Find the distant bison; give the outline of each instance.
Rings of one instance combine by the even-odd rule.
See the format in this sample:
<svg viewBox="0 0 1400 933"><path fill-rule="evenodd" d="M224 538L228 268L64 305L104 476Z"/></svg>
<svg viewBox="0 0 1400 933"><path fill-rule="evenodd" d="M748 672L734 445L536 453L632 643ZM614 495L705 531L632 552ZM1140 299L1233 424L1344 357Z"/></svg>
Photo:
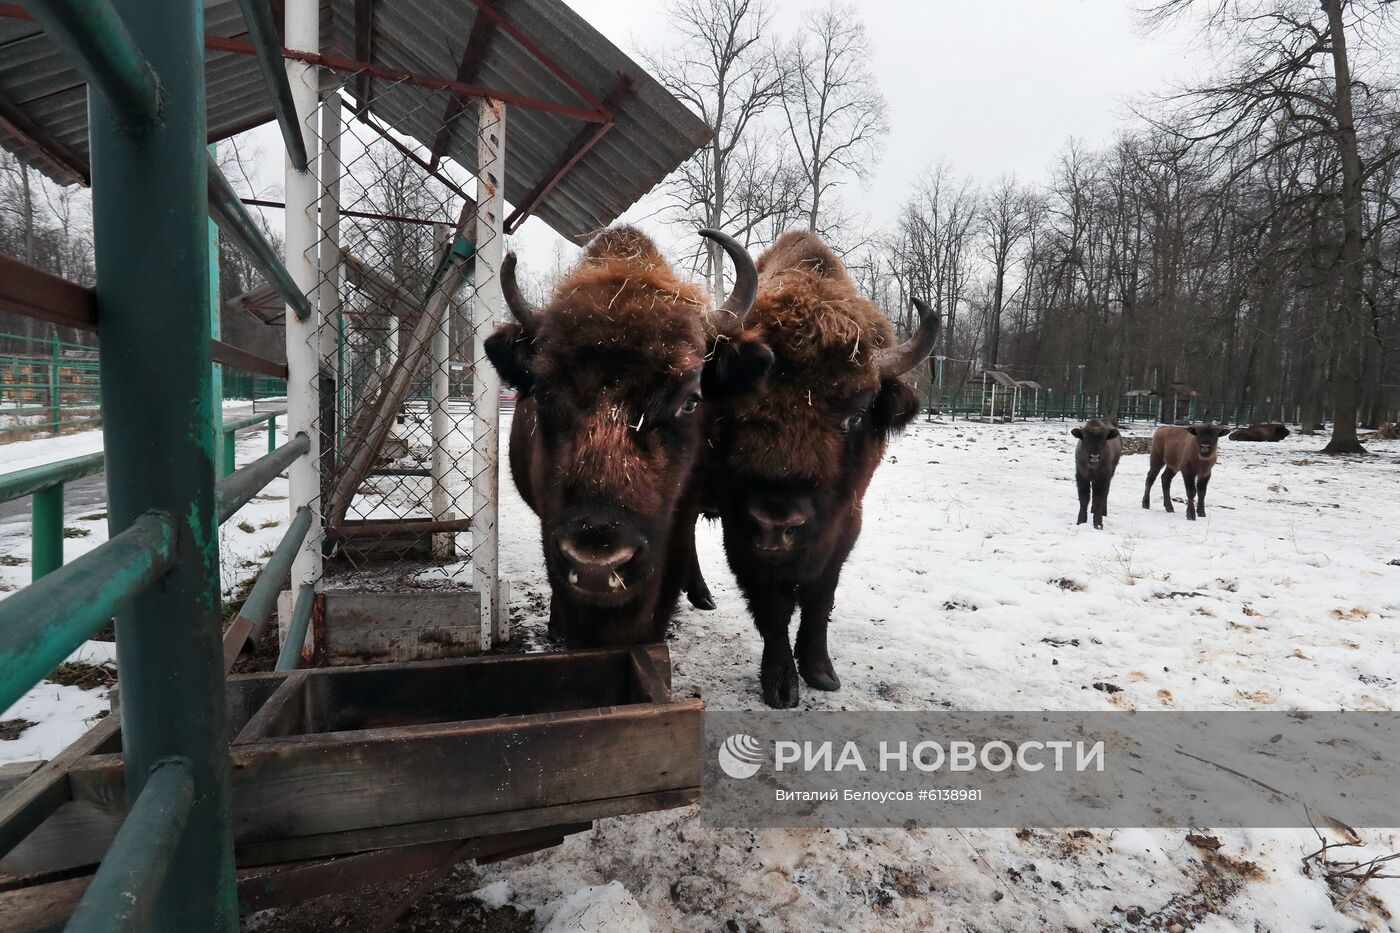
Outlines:
<svg viewBox="0 0 1400 933"><path fill-rule="evenodd" d="M1228 435L1229 439L1239 441L1272 442L1281 441L1292 433L1283 424L1275 423L1259 423L1246 428L1240 428L1233 431Z"/></svg>
<svg viewBox="0 0 1400 933"><path fill-rule="evenodd" d="M1078 524L1085 524L1092 496L1093 525L1097 529L1103 529L1103 519L1107 512L1107 498L1112 479L1122 452L1122 441L1118 429L1108 421L1092 419L1082 427L1073 428L1071 434L1079 439L1075 455L1076 478L1079 500Z"/></svg>
<svg viewBox="0 0 1400 933"><path fill-rule="evenodd" d="M1174 512L1170 494L1171 480L1177 473L1181 473L1186 492L1188 520L1196 520L1197 514L1205 516L1205 495L1216 460L1219 439L1227 433L1227 428L1211 423L1183 427L1160 426L1153 435L1149 474L1147 478L1142 504L1143 509L1150 509L1150 497L1153 483L1160 471L1165 512Z"/></svg>

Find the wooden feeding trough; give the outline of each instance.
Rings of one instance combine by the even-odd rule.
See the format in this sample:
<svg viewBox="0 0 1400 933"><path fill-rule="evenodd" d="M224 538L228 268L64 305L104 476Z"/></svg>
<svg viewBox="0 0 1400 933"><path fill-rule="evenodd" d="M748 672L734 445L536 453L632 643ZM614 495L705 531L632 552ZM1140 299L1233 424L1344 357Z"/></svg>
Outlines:
<svg viewBox="0 0 1400 933"><path fill-rule="evenodd" d="M240 869L395 848L420 853L423 846L457 842L468 855L502 857L552 844L596 819L687 805L699 797L702 701L671 698L669 651L661 645L237 675L227 681L235 852ZM67 770L71 799L0 862L0 878L40 880L68 877L98 863L124 817L126 805L120 749L101 746Z"/></svg>

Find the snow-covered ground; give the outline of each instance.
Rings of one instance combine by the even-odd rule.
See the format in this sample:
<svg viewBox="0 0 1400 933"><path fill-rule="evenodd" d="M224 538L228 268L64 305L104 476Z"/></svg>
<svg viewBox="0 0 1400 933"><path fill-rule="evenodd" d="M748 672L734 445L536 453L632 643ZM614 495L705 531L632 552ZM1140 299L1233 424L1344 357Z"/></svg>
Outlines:
<svg viewBox="0 0 1400 933"><path fill-rule="evenodd" d="M803 690L803 709L1093 710L1098 709L1394 709L1400 672L1400 567L1387 563L1400 558L1400 443L1376 443L1367 458L1320 457L1321 438L1292 437L1280 444L1223 442L1203 521L1163 512L1157 489L1151 512L1139 508L1148 458L1129 455L1120 463L1105 532L1077 525L1070 423L989 425L961 422L917 425L892 444L865 501L865 532L843 574L830 634L831 653L844 687L834 694ZM1377 879L1338 911L1324 879L1305 876L1301 858L1321 845L1311 831L1220 831L1215 854L1186 841L1187 831L714 830L700 826L695 807L672 812L606 821L554 850L490 867L484 880L509 880L517 904L539 905L586 885L620 881L646 908L655 930L1160 930L1260 931L1393 929L1400 882ZM701 527L701 559L719 607L714 613L682 608L670 643L677 695L700 694L711 709L762 709L756 676L761 645L725 564L717 527ZM507 482L503 482L502 563L521 605L548 605L536 521ZM1400 831L1367 831L1345 857L1361 861L1400 850ZM527 616L523 625L538 635L548 622L543 612ZM1095 682L1120 685L1118 694L1091 689Z"/></svg>
<svg viewBox="0 0 1400 933"><path fill-rule="evenodd" d="M829 639L843 688L832 694L803 691L804 709L1092 710L1097 709L1395 709L1400 658L1400 551L1394 530L1400 523L1400 443L1376 442L1369 457L1334 459L1318 455L1323 439L1292 437L1280 444L1223 443L1204 520L1139 508L1147 457L1123 458L1104 531L1076 525L1070 423L989 425L959 422L917 425L892 444L866 499L865 533L844 572ZM480 880L493 901L536 907L617 881L640 902L654 930L818 931L887 930L1061 930L1343 931L1395 929L1400 881L1376 878L1338 908L1350 889L1305 872L1302 857L1321 845L1312 831L1209 831L1222 845L1215 852L1187 840L1188 831L836 830L716 830L702 827L695 808L605 821L553 850L487 867ZM676 695L702 695L711 709L763 709L756 680L760 643L724 562L717 526L699 529L701 559L720 608L708 613L682 607L670 642ZM539 552L538 523L503 476L501 570L511 577L518 624L540 646L549 598ZM0 761L51 755L102 705L100 692L41 685L8 714L42 721L17 742L0 743ZM259 524L287 519L281 479L224 528L226 586L282 532ZM1361 862L1400 850L1400 830L1366 830L1344 857ZM27 522L0 526L0 554L28 555ZM68 541L70 557L98 542L105 522L69 518L92 535ZM0 568L0 581L15 587L28 581L28 565ZM264 434L240 441L240 463L256 455ZM1094 683L1114 683L1122 692L1096 691Z"/></svg>

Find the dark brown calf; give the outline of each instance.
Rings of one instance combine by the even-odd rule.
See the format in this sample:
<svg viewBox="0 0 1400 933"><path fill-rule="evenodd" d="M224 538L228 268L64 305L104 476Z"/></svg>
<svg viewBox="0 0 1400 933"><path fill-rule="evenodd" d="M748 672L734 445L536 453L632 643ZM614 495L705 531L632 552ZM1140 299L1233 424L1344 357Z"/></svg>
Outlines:
<svg viewBox="0 0 1400 933"><path fill-rule="evenodd" d="M1103 529L1103 517L1107 514L1107 499L1111 482L1122 454L1122 443L1118 429L1112 423L1098 419L1091 419L1082 427L1077 427L1070 433L1080 439L1075 452L1076 473L1079 501L1077 524L1085 524L1091 496L1095 529Z"/></svg>
<svg viewBox="0 0 1400 933"><path fill-rule="evenodd" d="M1239 441L1272 442L1281 441L1292 433L1283 424L1275 423L1261 423L1245 428L1236 429L1228 435L1229 439Z"/></svg>
<svg viewBox="0 0 1400 933"><path fill-rule="evenodd" d="M1196 520L1197 514L1205 516L1205 495L1216 460L1219 439L1227 433L1227 428L1211 423L1186 426L1161 426L1154 433L1150 456L1150 470L1147 478L1142 504L1143 509L1150 509L1150 497L1153 483L1160 471L1165 512L1174 512L1170 494L1171 480L1177 473L1181 473L1186 492L1188 520Z"/></svg>

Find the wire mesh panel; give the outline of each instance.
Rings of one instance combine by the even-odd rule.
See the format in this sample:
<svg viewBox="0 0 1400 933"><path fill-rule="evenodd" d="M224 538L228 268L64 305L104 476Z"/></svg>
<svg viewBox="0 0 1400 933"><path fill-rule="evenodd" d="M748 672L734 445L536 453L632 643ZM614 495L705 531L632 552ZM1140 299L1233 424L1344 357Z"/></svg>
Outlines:
<svg viewBox="0 0 1400 933"><path fill-rule="evenodd" d="M344 87L323 95L320 114L307 122L317 128L321 162L319 330L315 337L320 363L321 506L333 552L326 566L327 583L350 581L365 589L471 587L482 592L483 619L495 603L496 454L498 438L494 405L481 405L479 338L493 329L500 301L483 297L499 290L494 263L483 256L483 242L501 237L499 218L478 216L477 199L491 205L496 184L480 182L467 171L388 129L388 121L402 126L423 109L460 142L492 126L477 116L477 102L460 102L448 92L425 95L422 88L376 79L367 106L360 107L355 92L364 88L351 77ZM483 548L482 528L491 529L489 548Z"/></svg>

